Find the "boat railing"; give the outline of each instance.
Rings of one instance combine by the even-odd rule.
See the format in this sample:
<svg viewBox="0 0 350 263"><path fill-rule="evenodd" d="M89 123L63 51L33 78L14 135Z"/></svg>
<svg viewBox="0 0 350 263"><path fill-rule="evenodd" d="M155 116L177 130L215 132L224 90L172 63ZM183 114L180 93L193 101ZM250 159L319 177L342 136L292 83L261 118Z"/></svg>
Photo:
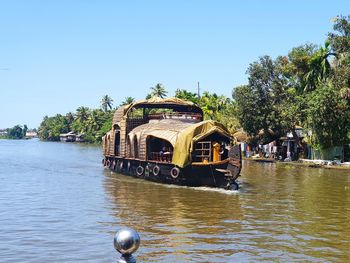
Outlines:
<svg viewBox="0 0 350 263"><path fill-rule="evenodd" d="M152 152L151 151L149 160L155 161L162 162L170 163L172 160L173 153L171 152L166 152L160 153L162 152Z"/></svg>
<svg viewBox="0 0 350 263"><path fill-rule="evenodd" d="M182 119L197 120L201 120L202 116L202 115L198 113L186 112L173 112L171 113L153 113L148 115L149 120L153 120L170 119Z"/></svg>

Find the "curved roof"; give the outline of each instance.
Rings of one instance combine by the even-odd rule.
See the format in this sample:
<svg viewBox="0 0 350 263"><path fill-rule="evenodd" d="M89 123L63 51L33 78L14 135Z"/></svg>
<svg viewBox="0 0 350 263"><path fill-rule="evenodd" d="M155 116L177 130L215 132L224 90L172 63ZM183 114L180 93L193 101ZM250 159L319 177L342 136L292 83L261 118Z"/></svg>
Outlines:
<svg viewBox="0 0 350 263"><path fill-rule="evenodd" d="M191 153L193 150L193 144L214 133L220 134L222 137L231 138L230 134L223 125L215 121L210 120L199 122L200 123L187 122L169 119L164 120L162 120L141 125L133 129L129 134L130 138L132 139L136 136L141 143L141 144L145 144L148 136L153 136L170 142L174 148L172 163L180 167L184 167L191 163Z"/></svg>
<svg viewBox="0 0 350 263"><path fill-rule="evenodd" d="M174 98L165 98L153 97L147 100L141 100L134 103L133 102L133 106L141 105L160 104L173 104L191 106L195 105L194 103L190 101L186 101L178 98L172 97Z"/></svg>
<svg viewBox="0 0 350 263"><path fill-rule="evenodd" d="M154 97L147 100L142 100L129 104L121 106L115 111L113 118L113 124L119 123L124 116L131 110L134 108L167 108L174 109L178 111L190 112L199 113L203 115L202 109L191 101L186 101L181 99L175 98L164 98Z"/></svg>
<svg viewBox="0 0 350 263"><path fill-rule="evenodd" d="M194 124L192 123L169 119L163 119L165 120L156 121L141 125L133 129L129 134L132 139L135 135L139 140L143 136L152 136L166 140L170 142L174 147L176 142L178 134L183 130Z"/></svg>
<svg viewBox="0 0 350 263"><path fill-rule="evenodd" d="M191 163L191 153L193 150L193 143L199 141L212 134L216 133L221 135L227 138L231 138L229 133L225 126L218 122L211 120L207 120L190 126L183 130L179 134L174 149L173 159L172 162L176 165L180 167L184 167Z"/></svg>
<svg viewBox="0 0 350 263"><path fill-rule="evenodd" d="M232 135L240 142L247 142L249 138L248 134L245 132L243 131L245 130L241 129L239 130Z"/></svg>
<svg viewBox="0 0 350 263"><path fill-rule="evenodd" d="M115 124L119 123L123 117L126 113L129 108L130 108L131 104L126 104L128 105L123 105L118 108L115 112L113 116L113 120L112 123Z"/></svg>
<svg viewBox="0 0 350 263"><path fill-rule="evenodd" d="M201 108L192 102L191 101L187 101L177 98L164 98L154 97L148 100L141 100L136 102L132 104L131 105L128 110L129 111L133 108L170 108L175 109L181 111L186 111L198 113L203 113Z"/></svg>

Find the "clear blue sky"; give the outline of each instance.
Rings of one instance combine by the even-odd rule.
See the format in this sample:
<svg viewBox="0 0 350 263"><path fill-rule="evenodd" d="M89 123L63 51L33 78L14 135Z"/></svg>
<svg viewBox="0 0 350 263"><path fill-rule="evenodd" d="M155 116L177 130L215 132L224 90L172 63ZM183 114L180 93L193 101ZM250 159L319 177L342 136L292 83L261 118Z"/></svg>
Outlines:
<svg viewBox="0 0 350 263"><path fill-rule="evenodd" d="M265 54L275 56L286 54L291 48L307 42L322 44L327 34L332 28L331 18L341 14L346 15L350 14L350 1L320 1L314 0L266 1L199 1L97 1L59 0L55 1L13 0L2 0L0 4L0 129L19 124L26 124L33 129L39 125L44 115L64 114L81 106L98 107L102 96L106 94L112 96L117 106L127 95L140 99L145 97L150 87L159 82L163 84L172 96L177 87L195 91L198 80L202 89L230 96L233 88L247 82L246 70L249 64Z"/></svg>

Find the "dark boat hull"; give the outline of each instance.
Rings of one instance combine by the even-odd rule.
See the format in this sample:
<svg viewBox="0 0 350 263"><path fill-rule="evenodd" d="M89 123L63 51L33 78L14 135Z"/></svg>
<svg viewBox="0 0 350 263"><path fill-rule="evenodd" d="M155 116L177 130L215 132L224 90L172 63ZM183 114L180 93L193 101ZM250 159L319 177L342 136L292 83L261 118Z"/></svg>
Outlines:
<svg viewBox="0 0 350 263"><path fill-rule="evenodd" d="M238 184L235 182L239 174L240 169L231 173L227 173L227 169L230 164L230 159L218 163L189 165L184 168L177 168L171 163L147 161L126 158L114 157L107 157L103 161L105 167L118 173L160 183L197 187L201 186L216 187L235 190L238 189ZM177 176L174 176L174 167L178 172Z"/></svg>

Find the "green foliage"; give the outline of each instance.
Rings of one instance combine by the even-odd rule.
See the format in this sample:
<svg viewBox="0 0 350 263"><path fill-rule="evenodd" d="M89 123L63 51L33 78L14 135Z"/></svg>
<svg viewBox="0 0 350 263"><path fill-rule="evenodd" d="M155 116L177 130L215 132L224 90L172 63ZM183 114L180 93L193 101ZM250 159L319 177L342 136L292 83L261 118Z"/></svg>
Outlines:
<svg viewBox="0 0 350 263"><path fill-rule="evenodd" d="M19 125L15 125L14 127L10 128L7 129L7 136L6 134L5 138L10 139L21 139L25 138L27 130L28 130L27 125L24 125L23 128Z"/></svg>
<svg viewBox="0 0 350 263"><path fill-rule="evenodd" d="M350 130L350 108L346 100L340 96L340 93L330 85L323 85L325 86L320 86L312 93L308 94L307 103L308 107L307 112L307 117L306 126L312 131L311 142L315 145L317 145L321 148L326 148L345 144L348 140L348 133Z"/></svg>
<svg viewBox="0 0 350 263"><path fill-rule="evenodd" d="M333 49L336 53L340 54L349 53L350 51L350 17L349 15L347 16L338 16L332 19L334 23L333 28L335 32L332 32L328 33L328 38Z"/></svg>
<svg viewBox="0 0 350 263"><path fill-rule="evenodd" d="M200 103L199 102L198 94L190 92L184 89L177 89L175 92L175 97L180 99L190 101L196 104Z"/></svg>
<svg viewBox="0 0 350 263"><path fill-rule="evenodd" d="M327 40L324 46L325 47L320 47L312 56L309 61L309 70L305 76L305 81L306 83L305 90L312 90L316 89L316 87L325 83L330 76L331 70L331 66L329 61L329 57L335 54L330 51L329 43Z"/></svg>
<svg viewBox="0 0 350 263"><path fill-rule="evenodd" d="M104 95L102 98L101 103L101 108L106 112L109 110L107 109L111 110L112 108L113 103L113 99L107 95Z"/></svg>
<svg viewBox="0 0 350 263"><path fill-rule="evenodd" d="M259 132L261 128L260 124L260 120L262 120L256 111L256 102L258 99L258 95L253 91L252 86L247 85L236 87L233 91L233 99L235 100L237 108L236 115L242 127L248 134L253 135Z"/></svg>
<svg viewBox="0 0 350 263"><path fill-rule="evenodd" d="M314 146L321 148L339 146L349 142L350 126L350 16L346 17L341 16L334 19L334 28L335 32L329 33L324 46L318 47L312 44L306 44L292 49L287 56L280 56L274 61L266 56L251 64L247 70L249 83L244 86L239 86L233 90L233 96L236 107L236 116L246 132L255 138L259 135L262 140L261 135L263 130L263 137L276 137L284 135L288 131L293 131L297 125L304 127L305 131L312 134L308 141Z"/></svg>
<svg viewBox="0 0 350 263"><path fill-rule="evenodd" d="M240 128L238 120L235 116L235 112L236 108L232 100L222 95L217 95L216 93L212 93L205 91L201 96L198 101L199 106L202 108L204 115L204 119L210 119L215 120L225 125L232 134L239 128ZM192 93L187 93L190 94Z"/></svg>
<svg viewBox="0 0 350 263"><path fill-rule="evenodd" d="M134 103L135 101L136 100L132 97L128 96L129 97L126 97L124 101L119 105L122 106Z"/></svg>
<svg viewBox="0 0 350 263"><path fill-rule="evenodd" d="M328 33L328 40L332 48L333 52L335 52L336 58L334 62L335 66L333 71L334 73L333 79L332 81L335 87L340 90L342 97L350 101L350 16L339 16L333 19L334 23L333 28L335 32Z"/></svg>
<svg viewBox="0 0 350 263"><path fill-rule="evenodd" d="M71 124L66 116L62 116L61 114L58 114L52 117L45 116L43 120L38 129L38 137L43 140L54 141L58 141L60 137L58 136L62 133L66 133L70 131L70 126Z"/></svg>
<svg viewBox="0 0 350 263"><path fill-rule="evenodd" d="M248 85L237 87L233 92L233 98L237 106L236 115L245 131L252 136L260 136L263 142L268 142L280 137L291 127L290 123L283 122L282 116L285 109L282 105L287 101L286 99L288 95L288 84L283 74L282 70L283 66L280 59L274 61L268 56L264 56L257 61L251 64L247 70L249 83Z"/></svg>
<svg viewBox="0 0 350 263"><path fill-rule="evenodd" d="M67 133L71 131L84 134L84 138L86 142L96 143L101 141L102 136L110 129L112 125L113 111L98 109L89 109L88 107L80 106L76 111L76 113L68 113L64 116L58 114L52 117L45 116L38 129L38 134L39 138L43 140L54 141L59 141L61 133Z"/></svg>
<svg viewBox="0 0 350 263"><path fill-rule="evenodd" d="M148 99L152 97L154 97L165 98L168 92L165 90L164 86L160 83L157 84L153 87L151 87L151 92L146 98L148 97Z"/></svg>

